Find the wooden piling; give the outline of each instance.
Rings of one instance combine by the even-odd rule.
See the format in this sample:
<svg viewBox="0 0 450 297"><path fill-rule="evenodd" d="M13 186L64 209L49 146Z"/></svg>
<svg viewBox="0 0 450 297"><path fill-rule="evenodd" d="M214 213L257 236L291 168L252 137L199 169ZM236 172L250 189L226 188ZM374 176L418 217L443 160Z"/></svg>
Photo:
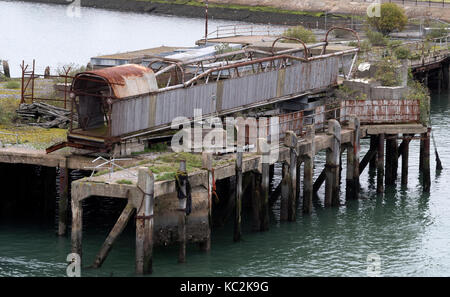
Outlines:
<svg viewBox="0 0 450 297"><path fill-rule="evenodd" d="M288 175L289 181L289 186L288 209L288 221L296 221L296 212L297 190L297 162L298 156L297 151L298 139L296 135L293 131L287 131L284 141L285 145L290 148L289 177Z"/></svg>
<svg viewBox="0 0 450 297"><path fill-rule="evenodd" d="M180 190L184 193L185 197L180 199L179 197L178 222L178 232L179 250L178 263L185 263L186 261L186 219L187 189L187 185L185 181L180 184ZM179 172L186 173L186 161L181 159L180 163Z"/></svg>
<svg viewBox="0 0 450 297"><path fill-rule="evenodd" d="M288 163L284 162L283 161L282 174L281 189L280 210L280 221L288 221L289 203L290 180Z"/></svg>
<svg viewBox="0 0 450 297"><path fill-rule="evenodd" d="M125 207L116 223L103 244L97 256L93 265L93 268L98 268L102 265L110 251L114 243L118 236L122 233L126 226L129 220L133 214L135 209L133 205L130 200Z"/></svg>
<svg viewBox="0 0 450 297"><path fill-rule="evenodd" d="M430 168L430 143L431 127L430 129L429 127L427 132L422 134L423 142L424 142L423 147L423 166L422 170L423 178L423 191L426 192L430 192L431 183Z"/></svg>
<svg viewBox="0 0 450 297"><path fill-rule="evenodd" d="M6 78L10 78L10 70L8 62L5 60L3 60L2 63L3 68L3 72Z"/></svg>
<svg viewBox="0 0 450 297"><path fill-rule="evenodd" d="M81 259L82 255L82 215L83 217L82 201L78 200L77 196L72 194L71 206L72 210L72 222L71 237L72 253L77 253Z"/></svg>
<svg viewBox="0 0 450 297"><path fill-rule="evenodd" d="M359 180L360 172L360 166L359 162L360 154L360 123L358 118L353 118L351 121L351 125L354 130L353 136L351 144L347 148L347 164L346 187L346 199L349 200L354 199L358 199L360 182Z"/></svg>
<svg viewBox="0 0 450 297"><path fill-rule="evenodd" d="M409 145L409 139L406 139L406 137L410 137L410 135L409 134L405 134L403 135L404 139L401 146L400 144L402 160L401 182L402 185L407 185L408 183L408 173Z"/></svg>
<svg viewBox="0 0 450 297"><path fill-rule="evenodd" d="M377 163L377 193L383 193L384 191L384 143L385 135L383 134L379 134L378 138Z"/></svg>
<svg viewBox="0 0 450 297"><path fill-rule="evenodd" d="M371 135L370 138L370 149L368 150L372 151L377 152L378 144L378 137L375 135ZM369 170L376 170L377 166L377 161L376 152L373 157L370 159L369 164Z"/></svg>
<svg viewBox="0 0 450 297"><path fill-rule="evenodd" d="M398 161L398 154L397 135L390 135L386 136L386 151L385 174L385 184L388 185L394 185L396 180L397 175Z"/></svg>
<svg viewBox="0 0 450 297"><path fill-rule="evenodd" d="M201 250L205 252L209 252L211 248L211 237L212 215L212 192L213 184L212 161L212 154L207 152L203 152L202 155L202 168L208 171L208 178L207 182L208 194L208 232L207 237L205 241L201 242L199 246Z"/></svg>
<svg viewBox="0 0 450 297"><path fill-rule="evenodd" d="M310 146L304 157L304 177L303 200L303 205L302 209L304 214L310 214L312 211L313 186L313 173L315 150L315 146L314 142L315 134L315 130L314 125L308 125L305 140L310 143Z"/></svg>
<svg viewBox="0 0 450 297"><path fill-rule="evenodd" d="M258 144L259 146L258 151L261 155L262 176L260 188L261 202L261 208L262 212L261 217L261 231L265 231L269 230L269 190L270 182L269 184L270 164L270 146L267 142L267 140L263 138L258 138Z"/></svg>
<svg viewBox="0 0 450 297"><path fill-rule="evenodd" d="M253 216L252 225L252 230L255 231L260 231L261 229L261 218L262 210L261 199L262 201L261 195L262 197L261 190L261 174L257 171L252 172L251 186L253 194L252 197L252 218Z"/></svg>
<svg viewBox="0 0 450 297"><path fill-rule="evenodd" d="M67 164L67 159L66 157L64 166L59 166L59 190L58 213L58 233L57 231L58 236L62 236L66 235L67 225L67 213L69 190L69 172Z"/></svg>
<svg viewBox="0 0 450 297"><path fill-rule="evenodd" d="M137 185L139 193L141 195L142 202L140 207L137 211L136 220L136 274L152 274L153 246L153 235L154 223L153 219L154 211L154 177L151 171L145 167L141 167L138 171L138 181Z"/></svg>
<svg viewBox="0 0 450 297"><path fill-rule="evenodd" d="M233 238L235 242L240 241L242 233L241 228L241 223L242 201L242 185L243 181L242 168L242 161L243 155L242 151L238 151L236 154L235 173L236 171L236 182L235 205L234 228L234 234Z"/></svg>
<svg viewBox="0 0 450 297"><path fill-rule="evenodd" d="M331 142L331 146L327 149L326 158L326 169L325 192L325 207L335 206L339 206L340 203L339 198L339 174L340 158L341 136L341 127L338 121L334 120L329 120L328 125L328 130L327 134L333 136Z"/></svg>

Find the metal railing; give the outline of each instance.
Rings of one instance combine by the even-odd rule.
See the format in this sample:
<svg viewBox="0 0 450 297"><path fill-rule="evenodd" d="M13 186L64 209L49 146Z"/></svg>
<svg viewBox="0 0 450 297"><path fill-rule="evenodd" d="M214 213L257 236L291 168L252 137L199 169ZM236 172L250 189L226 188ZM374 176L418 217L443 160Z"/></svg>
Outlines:
<svg viewBox="0 0 450 297"><path fill-rule="evenodd" d="M381 2L386 2L399 4L406 5L424 6L433 7L450 7L450 1L448 0L384 0ZM366 2L370 2L368 1L363 1Z"/></svg>
<svg viewBox="0 0 450 297"><path fill-rule="evenodd" d="M278 28L270 26L262 27L263 26L243 25L225 25L221 26L217 26L216 30L208 34L207 37L208 39L215 38L219 38L237 36L250 36L259 35L276 36L280 35L284 32L286 28Z"/></svg>

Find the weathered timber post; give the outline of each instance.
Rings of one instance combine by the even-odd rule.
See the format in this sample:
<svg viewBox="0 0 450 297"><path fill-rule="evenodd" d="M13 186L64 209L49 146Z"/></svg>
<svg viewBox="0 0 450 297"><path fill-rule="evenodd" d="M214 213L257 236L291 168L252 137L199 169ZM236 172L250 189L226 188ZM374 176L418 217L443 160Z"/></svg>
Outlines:
<svg viewBox="0 0 450 297"><path fill-rule="evenodd" d="M371 137L370 135L370 148L369 150L377 152L378 144L378 138L376 135L372 135ZM369 166L369 170L376 170L377 166L377 161L376 152L373 157L370 159Z"/></svg>
<svg viewBox="0 0 450 297"><path fill-rule="evenodd" d="M396 173L398 166L398 154L397 135L388 135L386 138L386 151L385 174L385 184L388 185L394 185L395 183L396 177Z"/></svg>
<svg viewBox="0 0 450 297"><path fill-rule="evenodd" d="M423 178L423 191L426 192L430 192L431 181L430 172L430 140L431 128L428 128L428 131L425 133L423 133L422 138L424 138L423 159L423 166L422 170Z"/></svg>
<svg viewBox="0 0 450 297"><path fill-rule="evenodd" d="M359 161L360 157L360 122L358 118L351 118L351 124L354 130L351 144L347 148L347 164L346 187L346 199L349 200L354 199L358 199L360 180L359 182L360 171L359 167L360 167Z"/></svg>
<svg viewBox="0 0 450 297"><path fill-rule="evenodd" d="M10 78L10 70L8 62L5 60L2 61L3 70L5 77Z"/></svg>
<svg viewBox="0 0 450 297"><path fill-rule="evenodd" d="M79 197L72 192L71 206L72 210L72 222L71 237L72 253L77 253L81 259L82 255L82 219L83 213L82 204L82 200L79 200Z"/></svg>
<svg viewBox="0 0 450 297"><path fill-rule="evenodd" d="M261 195L262 197L261 190L261 173L255 171L251 173L252 175L251 186L253 194L252 197L252 212L253 216L252 225L252 230L255 231L260 231L261 227L261 222L262 206L261 202L262 200Z"/></svg>
<svg viewBox="0 0 450 297"><path fill-rule="evenodd" d="M258 138L258 151L261 156L262 176L260 188L261 202L262 207L261 208L262 213L261 216L261 231L265 231L269 230L269 182L270 160L270 146L267 142L267 140L263 138Z"/></svg>
<svg viewBox="0 0 450 297"><path fill-rule="evenodd" d="M127 195L128 202L114 226L113 228L107 237L100 250L93 265L93 268L98 268L102 265L110 251L114 243L118 236L122 233L126 226L129 220L133 214L135 209L132 202L130 200L129 191Z"/></svg>
<svg viewBox="0 0 450 297"><path fill-rule="evenodd" d="M188 190L187 189L187 181L180 181L180 189L179 189L182 193L182 198L179 197L178 230L179 251L178 262L181 263L186 263L186 210ZM186 161L181 159L180 163L179 172L186 174Z"/></svg>
<svg viewBox="0 0 450 297"><path fill-rule="evenodd" d="M407 185L408 183L408 173L409 145L409 139L406 139L412 136L408 134L403 134L404 139L402 143L404 145L402 146L401 147L402 163L401 182L402 185Z"/></svg>
<svg viewBox="0 0 450 297"><path fill-rule="evenodd" d="M280 210L280 221L287 221L288 219L289 198L290 184L289 167L287 163L283 161L282 174L281 189Z"/></svg>
<svg viewBox="0 0 450 297"><path fill-rule="evenodd" d="M58 236L62 236L66 235L67 225L67 213L69 190L69 179L68 160L66 157L62 166L59 166L59 190L58 213Z"/></svg>
<svg viewBox="0 0 450 297"><path fill-rule="evenodd" d="M313 185L313 173L315 150L315 130L314 125L308 125L306 135L305 137L307 142L311 143L309 149L304 157L304 178L303 199L303 213L308 214L312 212Z"/></svg>
<svg viewBox="0 0 450 297"><path fill-rule="evenodd" d="M236 171L236 184L235 203L234 230L234 234L233 238L235 242L240 241L242 233L241 230L241 223L242 201L242 185L243 181L242 168L242 164L243 152L238 150L236 154L235 173Z"/></svg>
<svg viewBox="0 0 450 297"><path fill-rule="evenodd" d="M47 66L44 71L44 77L45 79L49 79L50 77L50 68L51 67Z"/></svg>
<svg viewBox="0 0 450 297"><path fill-rule="evenodd" d="M424 150L425 144L424 146L425 141L426 133L422 133L420 139L420 145L419 162L419 172L423 172L424 162L424 158L423 160L424 154Z"/></svg>
<svg viewBox="0 0 450 297"><path fill-rule="evenodd" d="M136 274L152 274L153 246L153 235L154 223L153 219L154 211L154 177L151 171L145 167L141 167L138 171L138 181L137 185L138 189L142 194L143 200L141 206L137 211L136 220Z"/></svg>
<svg viewBox="0 0 450 297"><path fill-rule="evenodd" d="M326 169L325 192L325 207L335 206L339 206L340 203L339 198L339 171L341 139L341 127L338 121L332 119L328 121L328 130L327 134L332 136L331 145L327 150L326 155Z"/></svg>
<svg viewBox="0 0 450 297"><path fill-rule="evenodd" d="M385 135L383 134L379 134L378 139L377 163L377 193L383 193L384 191L384 141Z"/></svg>
<svg viewBox="0 0 450 297"><path fill-rule="evenodd" d="M297 162L298 156L297 151L298 139L296 135L293 131L287 131L284 141L285 145L290 148L290 152L289 175L289 185L288 208L288 221L296 221L296 212L297 190Z"/></svg>
<svg viewBox="0 0 450 297"><path fill-rule="evenodd" d="M211 237L212 215L212 194L213 184L212 161L212 155L211 153L203 152L202 155L202 168L207 170L208 172L208 179L207 183L208 195L208 236L206 240L199 245L199 246L202 251L209 252L211 248Z"/></svg>

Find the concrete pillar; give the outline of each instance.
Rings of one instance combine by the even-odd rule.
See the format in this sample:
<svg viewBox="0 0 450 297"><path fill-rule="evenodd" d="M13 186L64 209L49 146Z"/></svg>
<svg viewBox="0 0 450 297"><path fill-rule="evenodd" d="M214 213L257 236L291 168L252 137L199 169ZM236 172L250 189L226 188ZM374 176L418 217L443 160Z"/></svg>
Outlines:
<svg viewBox="0 0 450 297"><path fill-rule="evenodd" d="M328 125L328 130L327 134L332 136L331 147L327 149L326 158L326 169L325 192L325 207L335 206L339 206L340 203L339 198L339 174L340 158L341 136L341 127L338 121L334 120L329 120Z"/></svg>
<svg viewBox="0 0 450 297"><path fill-rule="evenodd" d="M186 263L186 247L187 243L186 232L186 217L187 195L188 195L187 190L187 183L183 181L180 185L180 189L184 194L184 198L179 198L178 219L178 234L179 248L178 263ZM179 170L182 173L187 174L186 164L186 160L181 160Z"/></svg>
<svg viewBox="0 0 450 297"><path fill-rule="evenodd" d="M383 193L384 191L384 143L385 135L383 134L379 134L378 138L377 165L377 193Z"/></svg>

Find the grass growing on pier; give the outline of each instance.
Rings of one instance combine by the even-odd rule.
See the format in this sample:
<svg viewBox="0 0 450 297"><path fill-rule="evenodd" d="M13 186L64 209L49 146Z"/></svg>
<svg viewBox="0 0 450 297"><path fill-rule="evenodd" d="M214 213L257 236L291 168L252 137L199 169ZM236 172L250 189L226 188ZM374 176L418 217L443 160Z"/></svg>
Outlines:
<svg viewBox="0 0 450 297"><path fill-rule="evenodd" d="M180 160L186 160L186 168L189 173L197 171L202 168L202 158L200 154L195 154L183 152L178 153L172 153L163 155L155 159L149 168L155 176L156 181L175 179L175 175L179 168Z"/></svg>
<svg viewBox="0 0 450 297"><path fill-rule="evenodd" d="M3 144L7 143L12 144L20 144L29 146L36 149L44 149L49 146L58 142L66 141L67 131L64 129L47 129L38 127L26 126L0 125L0 134L0 140Z"/></svg>
<svg viewBox="0 0 450 297"><path fill-rule="evenodd" d="M132 181L124 179L116 181L117 184L125 184L129 185L133 184Z"/></svg>

